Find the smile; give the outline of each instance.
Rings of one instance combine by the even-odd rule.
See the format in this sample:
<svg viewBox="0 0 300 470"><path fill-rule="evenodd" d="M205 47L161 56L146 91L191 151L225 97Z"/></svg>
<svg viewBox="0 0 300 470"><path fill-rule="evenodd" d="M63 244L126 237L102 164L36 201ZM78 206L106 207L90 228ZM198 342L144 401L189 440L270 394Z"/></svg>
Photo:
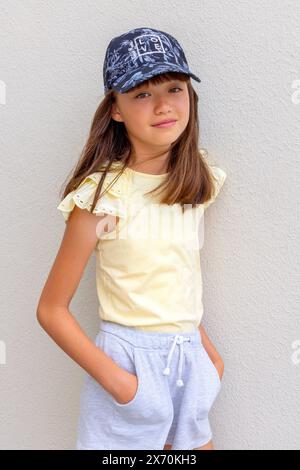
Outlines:
<svg viewBox="0 0 300 470"><path fill-rule="evenodd" d="M165 123L153 126L154 127L159 128L163 128L170 127L176 124L176 121L172 121L172 122Z"/></svg>

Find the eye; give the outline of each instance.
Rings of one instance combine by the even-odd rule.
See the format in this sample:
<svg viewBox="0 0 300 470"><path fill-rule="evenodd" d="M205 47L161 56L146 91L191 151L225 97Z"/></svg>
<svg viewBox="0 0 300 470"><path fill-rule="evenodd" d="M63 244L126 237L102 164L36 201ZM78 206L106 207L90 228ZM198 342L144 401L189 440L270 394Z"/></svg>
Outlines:
<svg viewBox="0 0 300 470"><path fill-rule="evenodd" d="M141 93L135 97L135 99L139 99L140 96L147 94L148 93Z"/></svg>
<svg viewBox="0 0 300 470"><path fill-rule="evenodd" d="M140 99L139 97L143 95L149 94L147 93L141 93L134 98L136 99ZM181 91L182 91L182 88L178 87L174 87L169 90L173 90L177 89Z"/></svg>

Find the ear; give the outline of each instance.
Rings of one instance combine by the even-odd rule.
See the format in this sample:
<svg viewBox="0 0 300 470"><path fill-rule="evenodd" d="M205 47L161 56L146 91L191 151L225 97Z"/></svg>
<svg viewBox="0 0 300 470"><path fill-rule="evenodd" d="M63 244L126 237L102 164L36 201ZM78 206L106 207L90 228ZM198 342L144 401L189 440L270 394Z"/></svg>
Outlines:
<svg viewBox="0 0 300 470"><path fill-rule="evenodd" d="M118 122L123 122L120 111L116 103L113 103L111 109L111 115L112 119L113 119Z"/></svg>

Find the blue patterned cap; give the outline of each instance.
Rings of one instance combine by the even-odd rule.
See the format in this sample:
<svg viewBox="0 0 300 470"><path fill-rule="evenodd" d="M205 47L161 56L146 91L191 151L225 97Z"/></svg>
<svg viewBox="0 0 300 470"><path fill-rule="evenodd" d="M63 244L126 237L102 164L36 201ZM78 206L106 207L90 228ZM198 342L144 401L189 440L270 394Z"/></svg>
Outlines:
<svg viewBox="0 0 300 470"><path fill-rule="evenodd" d="M109 89L113 89L120 93L127 91L146 80L151 78L156 75L171 71L185 73L200 83L202 81L190 71L188 65L183 49L175 38L169 34L165 32L150 28L137 28L112 39L109 44L106 51L103 67L103 72L104 92L106 93Z"/></svg>

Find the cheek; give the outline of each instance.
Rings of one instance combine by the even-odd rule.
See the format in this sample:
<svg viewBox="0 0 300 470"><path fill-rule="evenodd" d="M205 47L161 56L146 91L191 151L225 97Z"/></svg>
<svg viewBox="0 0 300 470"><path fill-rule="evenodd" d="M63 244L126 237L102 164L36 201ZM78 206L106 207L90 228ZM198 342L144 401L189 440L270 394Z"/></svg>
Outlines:
<svg viewBox="0 0 300 470"><path fill-rule="evenodd" d="M138 129L142 131L149 127L149 126L153 120L153 111L150 107L145 104L143 105L145 106L137 106L134 111L130 113L130 126L131 128L136 130Z"/></svg>
<svg viewBox="0 0 300 470"><path fill-rule="evenodd" d="M134 135L139 135L145 132L145 128L149 125L149 118L147 117L142 113L137 112L129 116L127 116L126 123L126 127L129 132Z"/></svg>
<svg viewBox="0 0 300 470"><path fill-rule="evenodd" d="M190 97L186 96L184 97L183 97L179 104L182 114L184 114L188 115L189 113L190 104L189 102L189 98Z"/></svg>
<svg viewBox="0 0 300 470"><path fill-rule="evenodd" d="M146 105L142 106L141 105L139 106L135 106L132 110L131 108L130 112L127 117L128 122L132 123L133 125L138 126L142 124L140 123L148 122L149 118L149 112Z"/></svg>
<svg viewBox="0 0 300 470"><path fill-rule="evenodd" d="M189 100L183 99L178 103L177 111L178 109L178 115L179 115L182 122L182 124L186 125L188 123L189 119L190 111Z"/></svg>

